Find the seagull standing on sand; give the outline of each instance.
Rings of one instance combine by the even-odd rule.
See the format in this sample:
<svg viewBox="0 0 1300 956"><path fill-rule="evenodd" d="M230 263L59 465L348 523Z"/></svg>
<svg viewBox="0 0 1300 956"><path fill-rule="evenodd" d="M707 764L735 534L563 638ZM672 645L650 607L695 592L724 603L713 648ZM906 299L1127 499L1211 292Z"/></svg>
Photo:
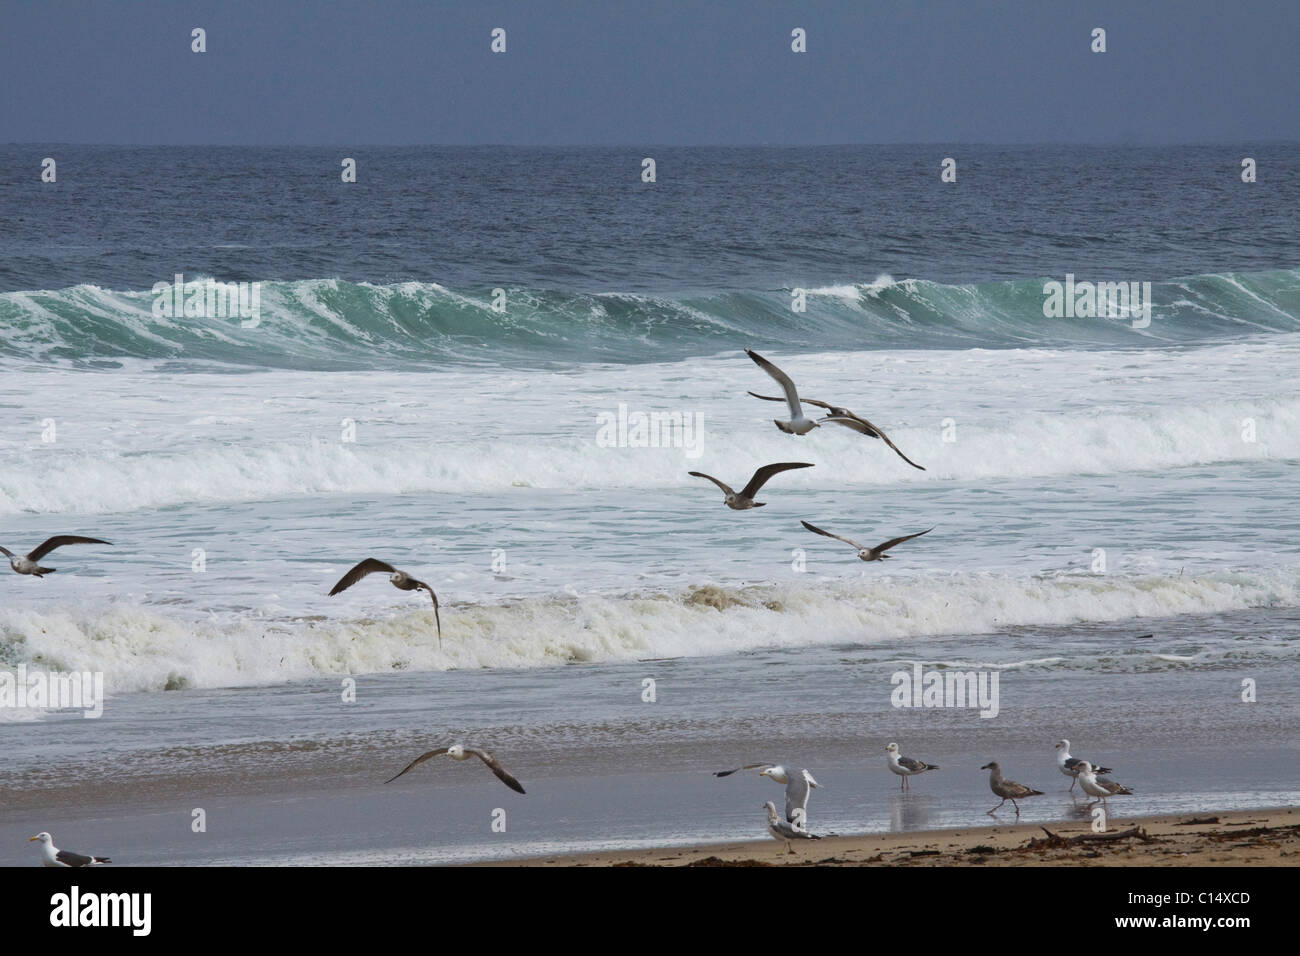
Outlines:
<svg viewBox="0 0 1300 956"><path fill-rule="evenodd" d="M909 776L941 768L937 765L931 765L919 760L907 757L901 756L898 744L892 742L886 747L889 769L902 778L900 782L900 789L910 790Z"/></svg>
<svg viewBox="0 0 1300 956"><path fill-rule="evenodd" d="M53 845L51 833L42 832L30 838L28 842L39 842L44 867L65 867L76 868L104 864L113 862L108 858L82 855L59 849Z"/></svg>
<svg viewBox="0 0 1300 956"><path fill-rule="evenodd" d="M1019 812L1017 800L1036 795L1043 795L1041 792L1019 783L1005 779L1002 774L999 762L991 762L981 767L991 771L989 783L991 791L1001 798L1001 802L987 813L992 816L1008 799L1012 801L1018 818Z"/></svg>
<svg viewBox="0 0 1300 956"><path fill-rule="evenodd" d="M765 776L786 787L785 810L786 820L793 825L806 828L807 822L807 806L811 789L820 787L808 770L801 768L790 774L784 766L767 763L757 763L713 774L718 777L724 777L745 770L760 769L760 776Z"/></svg>
<svg viewBox="0 0 1300 956"><path fill-rule="evenodd" d="M1107 796L1132 795L1133 791L1115 781L1098 777L1097 772L1088 761L1084 760L1080 762L1077 778L1081 788L1086 794L1098 798L1089 803L1089 807L1100 800L1104 804Z"/></svg>
<svg viewBox="0 0 1300 956"><path fill-rule="evenodd" d="M826 531L815 526L805 520L800 523L808 530L817 534L841 541L857 549L859 558L863 561L875 561L891 558L884 552L899 544L928 533L934 528L918 533L897 537L871 548L860 544L852 540Z"/></svg>
<svg viewBox="0 0 1300 956"><path fill-rule="evenodd" d="M1066 739L1062 739L1055 745L1058 767L1061 773L1072 778L1070 792L1072 792L1077 782L1081 766L1085 761L1072 757L1070 753L1070 742ZM1112 769L1099 766L1095 768L1095 773L1102 774L1112 773Z"/></svg>
<svg viewBox="0 0 1300 956"><path fill-rule="evenodd" d="M507 772L492 754L486 751L456 744L426 752L415 759L396 775L384 783L391 783L424 761L445 754L458 761L463 761L473 757L479 758L493 773L500 780L513 790L521 794L525 793L523 786L511 774Z"/></svg>
<svg viewBox="0 0 1300 956"><path fill-rule="evenodd" d="M795 854L791 841L797 839L817 840L822 837L810 833L802 827L781 820L774 803L769 801L763 805L766 811L768 831L775 839L786 841L788 853Z"/></svg>
<svg viewBox="0 0 1300 956"><path fill-rule="evenodd" d="M803 435L820 426L818 422L808 418L804 415L801 402L792 379L778 367L755 352L747 349L746 354L775 380L782 386L791 417L789 421L773 420L777 427L784 433Z"/></svg>
<svg viewBox="0 0 1300 956"><path fill-rule="evenodd" d="M5 548L0 546L0 550L9 560L10 566L14 572L39 578L46 574L54 573L57 569L38 566L40 560L57 548L71 544L102 544L111 546L110 542L89 537L69 535L51 537L27 555L23 556L16 555Z"/></svg>
<svg viewBox="0 0 1300 956"><path fill-rule="evenodd" d="M737 494L730 486L711 476L700 472L688 472L690 476L704 478L712 482L724 492L726 506L734 510L743 510L765 506L766 503L754 501L754 497L768 480L778 473L789 470L813 467L812 463L776 463L763 466L756 470L747 485Z"/></svg>
<svg viewBox="0 0 1300 956"><path fill-rule="evenodd" d="M816 421L817 426L829 422L842 425L869 437L880 439L908 464L919 470L927 470L906 456L888 437L882 429L846 408L810 398L800 398L801 402L827 409L831 414ZM750 391L751 396L768 401L783 401L781 397L763 395Z"/></svg>
<svg viewBox="0 0 1300 956"><path fill-rule="evenodd" d="M431 595L435 612L435 619L439 642L441 648L441 633L438 596L429 585L416 579L386 563L373 558L367 558L359 563L350 570L334 585L328 596L333 596L347 589L371 573L380 572L388 573L390 582L397 588L404 591L425 590Z"/></svg>

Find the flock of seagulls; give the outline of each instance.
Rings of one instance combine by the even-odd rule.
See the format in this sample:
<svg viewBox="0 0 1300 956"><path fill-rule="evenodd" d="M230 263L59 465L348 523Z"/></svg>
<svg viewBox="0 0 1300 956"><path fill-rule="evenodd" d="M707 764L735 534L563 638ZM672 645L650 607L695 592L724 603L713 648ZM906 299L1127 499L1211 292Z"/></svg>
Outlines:
<svg viewBox="0 0 1300 956"><path fill-rule="evenodd" d="M882 429L847 409L814 399L801 398L792 379L784 371L751 349L745 354L782 386L790 417L773 421L786 434L805 435L824 424L834 423L882 441L910 466L924 470L895 446ZM785 843L792 854L794 841L821 839L808 830L808 803L812 790L821 787L807 768L791 768L772 763L756 763L714 773L720 778L751 769L785 787L784 817L771 801L763 803L769 834ZM1059 771L1072 778L1070 793L1077 784L1095 802L1133 791L1103 776L1111 770L1070 755L1068 739L1056 744ZM333 597L374 573L385 573L398 591L428 591L433 604L440 647L442 640L438 597L430 585L372 556L359 562L338 580L328 594ZM688 474L713 482L724 494L726 507L739 511L765 506L755 498L767 482L782 472L814 466L805 462L781 462L760 466L740 492L711 475L693 471ZM459 763L476 757L505 785L521 795L527 791L491 752L457 743L422 753L385 783L391 783L429 759L445 755ZM57 548L74 544L111 545L107 540L76 535L53 536L24 556L0 547L14 572L39 578L56 570L40 565L40 561ZM863 562L889 559L887 550L929 533L933 529L900 536L871 547L803 521L805 530L851 545ZM74 853L56 848L48 831L29 838L39 843L44 865L52 867L84 867L112 862L107 858ZM1043 792L1005 778L996 760L980 768L990 771L989 787L1002 801L987 813L994 814L1010 799L1019 817L1018 801ZM937 765L902 755L897 742L886 747L888 769L900 777L900 789L910 790L910 777L941 768ZM815 420L803 413L804 403L831 413ZM750 392L753 396L770 402L784 399Z"/></svg>
<svg viewBox="0 0 1300 956"><path fill-rule="evenodd" d="M820 786L806 767L791 771L781 764L756 763L713 773L717 777L726 777L745 770L759 770L759 774L785 786L786 790L784 818L779 814L773 801L764 804L767 820L767 830L773 838L785 842L788 853L794 853L793 841L822 838L808 830L808 803L811 790ZM1064 774L1073 778L1092 799L1086 806L1090 807L1112 796L1133 794L1132 790L1114 781L1098 776L1111 770L1069 756L1069 740L1062 740L1056 744L1059 766ZM979 769L990 771L989 786L1001 802L986 813L993 815L1008 801L1012 802L1018 818L1020 809L1017 801L1044 794L1043 792L1004 777L999 763L993 760ZM886 748L888 770L900 777L900 790L911 790L911 776L941 769L939 765L903 755L898 744L892 741Z"/></svg>
<svg viewBox="0 0 1300 956"><path fill-rule="evenodd" d="M914 468L926 470L906 456L879 427L846 408L818 400L801 397L792 379L780 368L753 350L747 349L744 353L777 382L784 390L784 397L762 395L751 391L749 395L767 401L786 401L789 411L789 420L773 419L777 428L786 434L804 435L826 423L843 425L861 434L884 441L897 455ZM805 462L781 462L760 466L739 493L718 478L699 471L688 471L689 476L706 479L716 485L724 493L724 505L738 511L761 507L767 503L755 500L760 489L778 473L815 466ZM929 533L933 529L893 538L874 547L865 546L849 538L823 530L803 520L803 527L813 533L841 541L853 547L862 561L876 561L891 557L884 553L897 545ZM804 403L821 408L831 413L821 418L810 418L803 411Z"/></svg>

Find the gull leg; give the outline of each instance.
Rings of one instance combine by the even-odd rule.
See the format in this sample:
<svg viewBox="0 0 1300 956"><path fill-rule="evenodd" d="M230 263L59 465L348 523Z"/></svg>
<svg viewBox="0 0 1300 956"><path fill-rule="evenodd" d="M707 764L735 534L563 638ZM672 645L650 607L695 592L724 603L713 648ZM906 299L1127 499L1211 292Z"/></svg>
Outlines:
<svg viewBox="0 0 1300 956"><path fill-rule="evenodd" d="M1015 808L1017 819L1020 814L1018 803L1012 798L1013 806Z"/></svg>
<svg viewBox="0 0 1300 956"><path fill-rule="evenodd" d="M1005 797L999 804L990 810L985 812L991 815L995 814L998 809L1006 802Z"/></svg>

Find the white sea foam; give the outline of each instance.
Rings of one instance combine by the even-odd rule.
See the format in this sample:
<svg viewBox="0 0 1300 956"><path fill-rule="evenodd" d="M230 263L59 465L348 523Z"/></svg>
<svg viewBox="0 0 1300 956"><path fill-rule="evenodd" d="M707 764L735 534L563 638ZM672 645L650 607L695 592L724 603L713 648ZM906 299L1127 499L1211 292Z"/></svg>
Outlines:
<svg viewBox="0 0 1300 956"><path fill-rule="evenodd" d="M1300 607L1300 568L1273 571L1131 577L1072 574L1033 578L966 573L907 579L879 579L738 587L696 586L679 592L527 599L504 604L443 606L444 646L439 649L431 610L401 610L381 619L272 621L257 616L183 620L157 608L119 602L100 608L0 609L0 660L9 665L38 660L51 669L104 671L108 694L171 688L261 685L333 675L457 668L535 668L575 662L597 662L680 656L707 656L774 647L855 644L994 632L1002 629L1224 612L1254 607ZM1241 662L1242 649L1233 646L1218 654ZM1169 656L1168 666L1185 666L1186 656ZM1132 666L1153 667L1149 654ZM1035 659L1034 666L1052 666L1050 659Z"/></svg>

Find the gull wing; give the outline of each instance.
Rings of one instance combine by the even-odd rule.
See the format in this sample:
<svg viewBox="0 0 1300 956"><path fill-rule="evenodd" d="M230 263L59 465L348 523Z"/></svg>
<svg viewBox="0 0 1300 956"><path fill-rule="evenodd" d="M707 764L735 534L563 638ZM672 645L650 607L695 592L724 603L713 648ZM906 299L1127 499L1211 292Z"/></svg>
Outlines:
<svg viewBox="0 0 1300 956"><path fill-rule="evenodd" d="M789 470L813 467L811 463L774 463L763 466L756 470L749 482L741 492L741 496L752 499L769 479L778 473Z"/></svg>
<svg viewBox="0 0 1300 956"><path fill-rule="evenodd" d="M790 773L786 787L785 806L786 820L793 824L795 820L795 812L796 808L802 811L805 827L807 816L807 806L811 787L805 771L801 769Z"/></svg>
<svg viewBox="0 0 1300 956"><path fill-rule="evenodd" d="M731 496L735 494L732 488L718 479L704 473L691 471L688 474L695 477L705 478L713 483L723 491L726 495Z"/></svg>
<svg viewBox="0 0 1300 956"><path fill-rule="evenodd" d="M84 867L89 865L94 862L94 857L79 854L64 850L58 850L55 855L55 859L69 867Z"/></svg>
<svg viewBox="0 0 1300 956"><path fill-rule="evenodd" d="M931 768L925 762L912 758L899 756L898 763L904 768L914 772L920 772Z"/></svg>
<svg viewBox="0 0 1300 956"><path fill-rule="evenodd" d="M415 759L396 775L384 783L390 783L405 774L416 766L425 761L434 757L448 753L450 748L445 747L438 749L426 752Z"/></svg>
<svg viewBox="0 0 1300 956"><path fill-rule="evenodd" d="M523 787L512 775L507 772L491 753L476 749L466 747L465 751L480 758L484 763L494 774L500 780L513 790L521 794L526 793Z"/></svg>
<svg viewBox="0 0 1300 956"><path fill-rule="evenodd" d="M729 770L718 772L714 772L713 776L724 777L741 771L755 769L768 769L777 766L775 763L758 763L746 765Z"/></svg>
<svg viewBox="0 0 1300 956"><path fill-rule="evenodd" d="M102 544L111 546L110 542L95 538L72 535L59 535L48 539L26 556L29 560L38 561L57 548L72 544Z"/></svg>
<svg viewBox="0 0 1300 956"><path fill-rule="evenodd" d="M928 533L934 529L932 528L925 531L909 535L901 536L882 543L872 550L877 553L881 553L890 549L899 544Z"/></svg>
<svg viewBox="0 0 1300 956"><path fill-rule="evenodd" d="M833 415L821 420L822 422L829 421L847 426L861 433L880 438L901 458L910 465L919 470L927 470L923 467L914 462L904 454L880 428L867 420L855 415L851 417Z"/></svg>
<svg viewBox="0 0 1300 956"><path fill-rule="evenodd" d="M812 525L805 520L800 522L806 529L820 535L839 540L852 546L858 551L867 550L864 546L850 539L831 533Z"/></svg>
<svg viewBox="0 0 1300 956"><path fill-rule="evenodd" d="M395 573L397 569L386 563L373 558L367 558L356 565L343 576L329 592L329 596L333 596L350 587L368 575L377 572Z"/></svg>
<svg viewBox="0 0 1300 956"><path fill-rule="evenodd" d="M792 418L799 418L803 415L797 390L791 378L778 367L755 352L747 349L746 354L775 380L782 386Z"/></svg>
<svg viewBox="0 0 1300 956"><path fill-rule="evenodd" d="M417 589L422 589L427 591L431 595L435 612L435 619L437 627L438 638L441 646L441 630L440 623L439 604L437 596L433 589L427 584L421 581L412 579Z"/></svg>

